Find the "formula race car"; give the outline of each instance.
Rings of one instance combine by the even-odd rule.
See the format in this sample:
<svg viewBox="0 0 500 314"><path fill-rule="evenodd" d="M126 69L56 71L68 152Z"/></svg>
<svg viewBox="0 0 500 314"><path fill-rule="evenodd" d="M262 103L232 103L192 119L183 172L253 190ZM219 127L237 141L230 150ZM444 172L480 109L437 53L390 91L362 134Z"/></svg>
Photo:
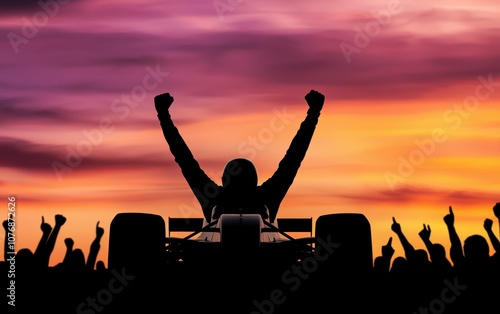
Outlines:
<svg viewBox="0 0 500 314"><path fill-rule="evenodd" d="M335 256L328 262L359 269L372 267L372 248L370 224L364 215L353 213L338 213L319 216L313 225L313 218L278 218L272 223L257 214L225 214L208 224L204 218L182 218L168 217L168 233L167 235L164 219L159 215L140 213L120 213L115 216L110 227L108 263L109 267L119 269L125 266L131 272L144 270L144 261L147 260L150 268L163 268L182 263L193 265L223 258L238 258L269 261L286 265L314 256L315 250L319 245L324 246L330 243L336 243ZM290 233L304 235L299 237L292 237ZM184 237L172 236L176 234L185 233Z"/></svg>

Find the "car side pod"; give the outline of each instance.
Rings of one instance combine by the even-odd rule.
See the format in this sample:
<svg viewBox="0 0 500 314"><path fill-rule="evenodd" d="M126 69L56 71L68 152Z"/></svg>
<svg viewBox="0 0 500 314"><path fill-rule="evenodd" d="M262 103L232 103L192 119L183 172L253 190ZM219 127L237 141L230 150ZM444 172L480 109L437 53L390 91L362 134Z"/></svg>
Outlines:
<svg viewBox="0 0 500 314"><path fill-rule="evenodd" d="M165 248L165 237L166 231L164 219L159 215L143 213L119 213L113 219L110 226L108 257L108 265L109 269L121 270L125 267L127 274L136 274L143 273L160 269L164 266Z"/></svg>
<svg viewBox="0 0 500 314"><path fill-rule="evenodd" d="M316 221L315 235L316 241L316 249L324 246L323 250L328 251L328 247L333 243L339 244L326 262L329 266L330 270L337 274L346 275L360 274L372 272L373 262L371 228L368 220L363 214L357 213L336 213L319 216Z"/></svg>
<svg viewBox="0 0 500 314"><path fill-rule="evenodd" d="M262 219L259 214L222 214L219 219L220 231L220 240L222 249L226 253L249 253L257 251L260 246L261 237Z"/></svg>

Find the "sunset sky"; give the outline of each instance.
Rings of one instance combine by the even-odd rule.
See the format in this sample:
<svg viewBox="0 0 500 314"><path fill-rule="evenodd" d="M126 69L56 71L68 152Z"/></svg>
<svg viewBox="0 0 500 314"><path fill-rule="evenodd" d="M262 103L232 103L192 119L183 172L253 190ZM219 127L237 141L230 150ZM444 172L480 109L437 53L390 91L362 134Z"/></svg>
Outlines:
<svg viewBox="0 0 500 314"><path fill-rule="evenodd" d="M415 248L425 248L418 235L423 223L432 225L431 240L450 248L443 217L453 205L457 229L462 241L471 234L487 235L482 226L485 218L495 219L491 207L500 200L500 121L500 5L497 0L455 1L375 1L217 0L165 1L159 0L98 0L48 1L42 6L34 0L0 2L0 180L3 217L7 217L7 196L16 196L16 247L34 250L41 235L41 216L53 226L55 213L67 217L49 264L61 263L65 249L63 240L69 236L87 255L97 222L106 229L98 259L107 263L109 224L117 213L134 211L182 218L188 207L190 217L202 217L201 211L171 154L160 129L153 103L154 96L168 91L176 98L171 108L172 118L203 169L219 184L223 167L230 158L245 157L255 162L261 183L273 173L308 110L304 97L312 88L324 94L326 100L313 140L296 178L281 207L278 217L317 217L324 214L347 212L364 214L371 222L374 257L380 254L380 247L392 236L391 223L394 215ZM401 244L394 238L395 257L403 255ZM498 234L498 220L494 221L494 230Z"/></svg>

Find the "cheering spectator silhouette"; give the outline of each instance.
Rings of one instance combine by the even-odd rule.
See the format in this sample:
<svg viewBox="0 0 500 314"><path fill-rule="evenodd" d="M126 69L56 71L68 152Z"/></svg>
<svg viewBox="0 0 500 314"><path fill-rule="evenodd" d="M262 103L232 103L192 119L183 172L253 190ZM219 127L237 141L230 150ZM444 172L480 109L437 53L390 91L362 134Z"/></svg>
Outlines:
<svg viewBox="0 0 500 314"><path fill-rule="evenodd" d="M499 309L498 294L498 287L499 273L494 263L494 259L489 254L489 248L487 240L481 235L475 234L468 236L464 242L462 251L460 239L455 229L454 224L455 218L451 205L448 214L444 216L444 220L448 228L451 244L450 253L453 263L454 270L460 280L462 289L467 289L467 296L463 298L459 308L465 313L498 313ZM485 221L484 229L490 229L490 223ZM481 298L481 302L477 301Z"/></svg>
<svg viewBox="0 0 500 314"><path fill-rule="evenodd" d="M34 256L37 266L42 267L44 266L46 260L47 260L47 264L48 266L47 247L47 242L50 235L52 231L52 227L50 224L46 223L43 216L42 217L42 221L40 227L42 234L36 249L35 248Z"/></svg>
<svg viewBox="0 0 500 314"><path fill-rule="evenodd" d="M64 257L63 264L67 264L68 263L71 256L71 254L73 250L74 242L72 238L66 238L64 241L66 248L66 252Z"/></svg>
<svg viewBox="0 0 500 314"><path fill-rule="evenodd" d="M447 226L451 243L450 253L453 263L453 268L467 280L474 279L479 279L486 278L486 274L490 273L492 267L487 240L483 237L477 234L472 235L466 238L462 247L460 239L456 231L454 224L455 217L451 206L449 206L449 213L443 218Z"/></svg>
<svg viewBox="0 0 500 314"><path fill-rule="evenodd" d="M381 251L382 255L377 257L374 261L374 269L378 274L382 274L384 275L389 274L391 262L393 256L395 251L393 247L392 246L392 237L390 237L386 245L381 246Z"/></svg>
<svg viewBox="0 0 500 314"><path fill-rule="evenodd" d="M407 239L402 230L401 225L397 222L395 218L393 216L392 221L393 219L393 224L391 225L391 229L398 237L403 247L405 254L406 259L407 261L411 261L414 257L415 253L415 249Z"/></svg>
<svg viewBox="0 0 500 314"><path fill-rule="evenodd" d="M4 245L4 261L7 261L9 257L8 254L8 235L9 231L8 220L5 220L3 223L3 227L5 232Z"/></svg>
<svg viewBox="0 0 500 314"><path fill-rule="evenodd" d="M497 217L499 224L499 231L500 229L500 202L498 202L498 204L497 202L493 208L494 215Z"/></svg>
<svg viewBox="0 0 500 314"><path fill-rule="evenodd" d="M447 227L450 241L451 245L450 250L450 257L454 266L455 267L463 262L464 255L460 239L454 225L455 217L453 211L452 206L449 206L449 213L443 217L443 219Z"/></svg>
<svg viewBox="0 0 500 314"><path fill-rule="evenodd" d="M257 172L254 165L250 160L243 158L234 159L228 162L224 169L222 179L222 186L217 185L214 181L207 176L193 156L172 120L168 110L175 99L168 93L162 94L155 97L154 101L163 133L173 155L190 187L200 203L207 224L224 213L259 213L264 219L268 218L271 223L275 220L279 207L294 179L308 148L324 103L325 97L317 91L312 90L304 97L309 107L306 117L292 141L284 157L279 164L278 168L270 178L259 186Z"/></svg>
<svg viewBox="0 0 500 314"><path fill-rule="evenodd" d="M392 231L397 235L403 247L405 254L407 262L408 270L408 279L414 282L413 289L419 290L428 284L428 280L430 275L430 262L426 251L421 249L416 250L413 246L407 239L403 232L400 224L393 218L393 223L391 226Z"/></svg>
<svg viewBox="0 0 500 314"><path fill-rule="evenodd" d="M500 242L499 240L492 230L493 222L492 220L487 218L484 222L484 228L486 231L492 245L495 251L497 256L500 254ZM494 207L493 208L494 215L496 216L498 220L499 229L500 231L500 203L496 203Z"/></svg>
<svg viewBox="0 0 500 314"><path fill-rule="evenodd" d="M493 222L492 220L487 218L485 220L483 225L485 230L496 253L499 253L500 251L500 242L492 230Z"/></svg>
<svg viewBox="0 0 500 314"><path fill-rule="evenodd" d="M423 224L423 229L419 233L420 237L424 243L430 256L431 261L433 270L435 274L446 276L450 274L452 270L452 265L446 257L446 253L445 249L441 244L433 243L430 241L431 230L430 226Z"/></svg>
<svg viewBox="0 0 500 314"><path fill-rule="evenodd" d="M391 226L392 231L397 235L403 247L405 254L406 259L411 269L412 270L420 272L424 272L429 270L429 261L428 256L426 251L421 249L416 250L413 246L407 239L403 232L400 224L396 221L393 216L393 223Z"/></svg>
<svg viewBox="0 0 500 314"><path fill-rule="evenodd" d="M50 225L45 222L42 215L42 222L41 227L43 234L36 251L35 254L42 267L48 267L49 265L50 257L52 253L61 227L66 222L66 218L61 215L55 215L55 227L52 229Z"/></svg>
<svg viewBox="0 0 500 314"><path fill-rule="evenodd" d="M66 270L82 271L81 270L91 271L95 269L97 257L100 249L100 242L102 237L104 233L104 229L99 226L99 222L97 222L95 230L96 230L96 236L91 244L89 254L87 259L85 262L85 257L81 249L73 249L74 245L74 242L72 238L66 238L64 242L66 246L66 251L64 259L62 264Z"/></svg>
<svg viewBox="0 0 500 314"><path fill-rule="evenodd" d="M94 269L98 253L100 249L100 241L104 233L104 229L100 227L99 226L99 222L97 222L96 227L96 236L91 245L88 258L85 266L86 270L90 271Z"/></svg>

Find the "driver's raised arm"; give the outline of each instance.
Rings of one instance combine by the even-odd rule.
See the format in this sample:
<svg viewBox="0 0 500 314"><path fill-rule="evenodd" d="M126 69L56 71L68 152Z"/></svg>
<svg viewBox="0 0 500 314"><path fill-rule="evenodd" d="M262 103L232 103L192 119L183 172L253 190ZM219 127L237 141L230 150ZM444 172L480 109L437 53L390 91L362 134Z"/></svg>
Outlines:
<svg viewBox="0 0 500 314"><path fill-rule="evenodd" d="M158 95L154 98L155 106L164 136L169 146L170 150L181 170L183 175L200 203L202 207L205 218L210 222L210 218L214 200L209 197L204 195L206 191L210 191L211 195L215 195L214 191L220 190L215 182L209 178L201 168L198 163L194 158L190 150L172 121L169 110L174 98L168 93Z"/></svg>
<svg viewBox="0 0 500 314"><path fill-rule="evenodd" d="M285 155L279 164L278 168L272 176L261 185L262 191L266 200L266 205L268 206L270 214L270 221L273 222L276 217L279 206L292 183L304 158L316 127L325 98L322 94L312 89L305 97L305 99L309 106L306 117L301 124L299 129L292 141Z"/></svg>

